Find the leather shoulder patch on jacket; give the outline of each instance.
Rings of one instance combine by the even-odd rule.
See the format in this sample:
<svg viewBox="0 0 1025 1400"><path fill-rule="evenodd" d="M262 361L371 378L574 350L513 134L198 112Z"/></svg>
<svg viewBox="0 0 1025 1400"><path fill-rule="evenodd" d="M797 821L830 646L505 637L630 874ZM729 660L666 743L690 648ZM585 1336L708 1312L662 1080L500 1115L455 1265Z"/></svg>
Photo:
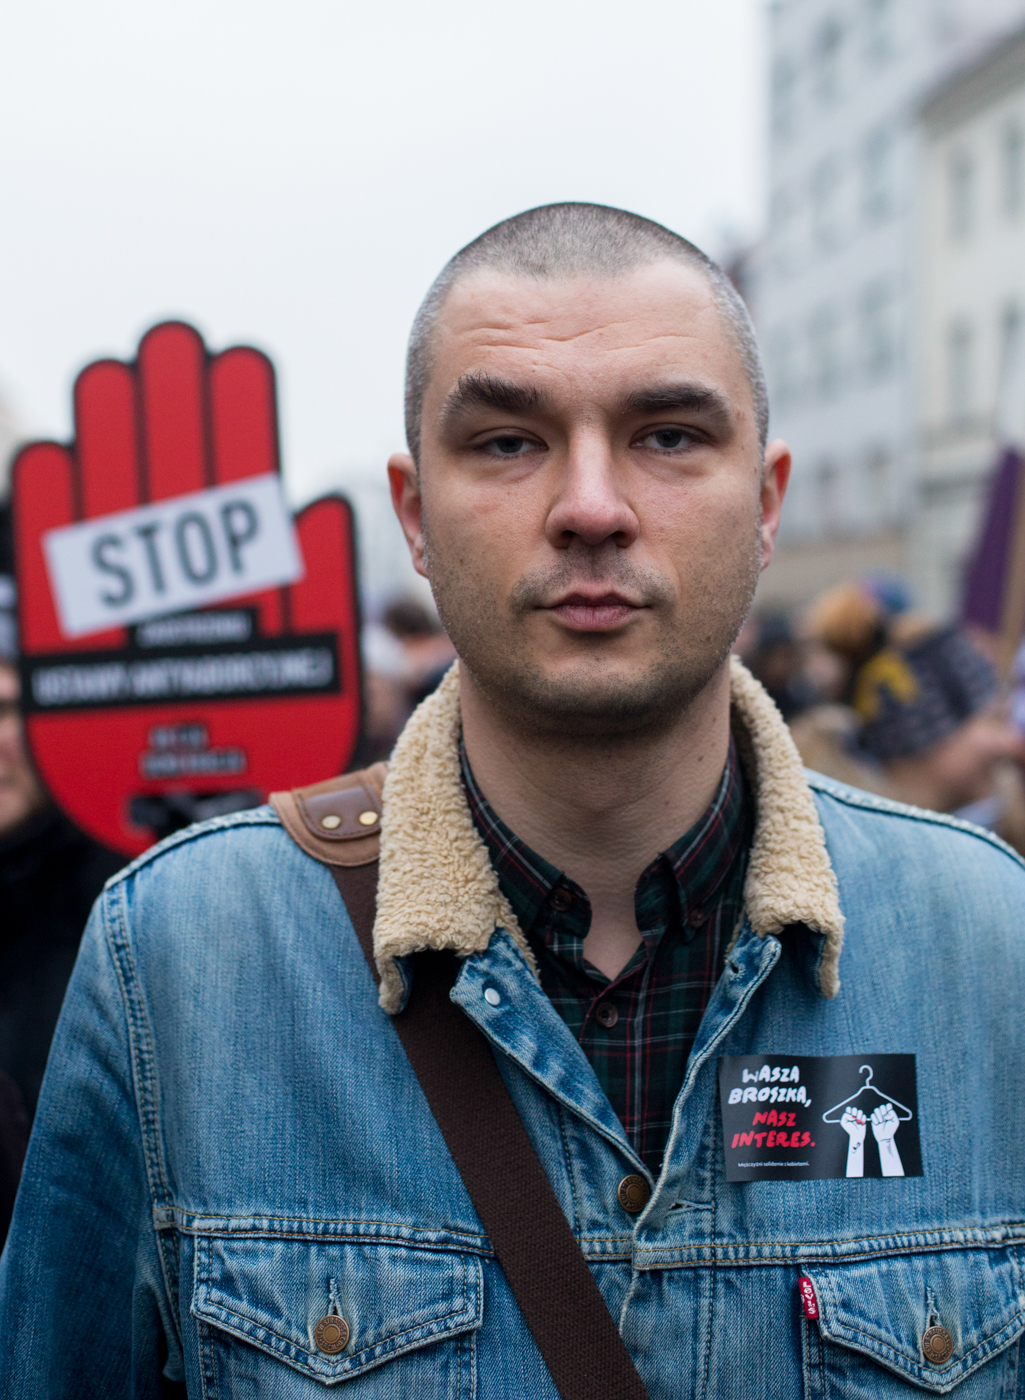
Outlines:
<svg viewBox="0 0 1025 1400"><path fill-rule="evenodd" d="M369 864L379 859L383 788L387 763L377 763L369 768L289 791L272 793L269 800L289 835L309 855L324 864L351 867Z"/></svg>

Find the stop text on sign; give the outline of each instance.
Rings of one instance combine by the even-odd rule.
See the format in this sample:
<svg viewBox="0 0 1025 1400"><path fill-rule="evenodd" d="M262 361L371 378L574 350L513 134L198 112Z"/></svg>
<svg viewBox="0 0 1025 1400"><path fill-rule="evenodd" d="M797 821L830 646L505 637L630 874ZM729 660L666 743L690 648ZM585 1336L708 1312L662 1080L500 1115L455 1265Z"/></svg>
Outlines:
<svg viewBox="0 0 1025 1400"><path fill-rule="evenodd" d="M265 474L53 529L42 536L44 550L62 632L69 637L76 637L298 581L305 571L277 473Z"/></svg>

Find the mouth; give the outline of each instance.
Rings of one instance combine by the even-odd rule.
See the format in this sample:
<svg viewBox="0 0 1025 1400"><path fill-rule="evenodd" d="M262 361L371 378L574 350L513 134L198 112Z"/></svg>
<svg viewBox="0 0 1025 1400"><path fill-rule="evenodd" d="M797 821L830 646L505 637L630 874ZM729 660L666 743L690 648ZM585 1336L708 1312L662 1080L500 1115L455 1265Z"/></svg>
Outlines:
<svg viewBox="0 0 1025 1400"><path fill-rule="evenodd" d="M568 630L583 632L608 632L620 628L643 610L643 606L615 592L591 593L575 591L548 608Z"/></svg>

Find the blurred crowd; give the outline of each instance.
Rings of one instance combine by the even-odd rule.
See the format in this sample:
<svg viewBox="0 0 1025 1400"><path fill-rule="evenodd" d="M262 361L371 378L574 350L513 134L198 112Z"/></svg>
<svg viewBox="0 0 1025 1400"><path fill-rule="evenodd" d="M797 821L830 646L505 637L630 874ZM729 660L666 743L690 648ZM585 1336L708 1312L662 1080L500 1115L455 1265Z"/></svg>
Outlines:
<svg viewBox="0 0 1025 1400"><path fill-rule="evenodd" d="M780 706L806 767L888 798L961 817L988 828L1025 854L1025 675L1020 664L1006 680L998 672L992 638L954 625L940 625L915 611L901 580L883 575L833 587L799 612L753 616L738 640L737 651Z"/></svg>
<svg viewBox="0 0 1025 1400"><path fill-rule="evenodd" d="M1025 651L1011 678L1000 678L991 637L951 624L939 624L914 610L904 582L893 576L871 576L831 588L802 609L754 614L737 640L736 651L777 702L807 767L887 798L961 817L992 830L1025 855ZM438 683L456 654L432 609L416 598L397 598L364 632L366 718L360 763L386 758L411 711Z"/></svg>

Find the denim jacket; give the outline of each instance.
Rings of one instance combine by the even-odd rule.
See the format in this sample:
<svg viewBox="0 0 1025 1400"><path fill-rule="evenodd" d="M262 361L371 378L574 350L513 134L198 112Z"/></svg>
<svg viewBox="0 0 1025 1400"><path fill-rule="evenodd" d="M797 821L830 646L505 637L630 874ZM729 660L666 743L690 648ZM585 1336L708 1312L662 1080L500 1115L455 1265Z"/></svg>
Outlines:
<svg viewBox="0 0 1025 1400"><path fill-rule="evenodd" d="M786 730L761 688L738 666L733 671L734 727L758 802L743 920L692 1050L661 1175L653 1181L635 1154L579 1046L544 994L466 808L458 776L458 688L454 674L417 712L399 743L385 788L376 954L383 977L380 999L328 869L298 849L270 806L214 820L168 839L112 880L95 908L60 1020L0 1278L0 1395L21 1399L157 1397L165 1379L206 1400L315 1400L333 1386L348 1400L477 1397L483 1400L555 1400L554 1389L389 1021L409 991L411 953L422 946L453 946L465 958L451 996L488 1037L518 1109L652 1400L836 1397L883 1400L952 1393L964 1400L1025 1397L1025 1017L1025 871L1010 851L984 832L803 774ZM853 1056L916 1056L921 1176L727 1181L716 1066L722 1056ZM646 1178L651 1199L637 1215L619 1205L618 1184L629 1174ZM319 1345L318 1321L337 1314L349 1331L341 1351ZM928 1347L937 1326L950 1347Z"/></svg>

